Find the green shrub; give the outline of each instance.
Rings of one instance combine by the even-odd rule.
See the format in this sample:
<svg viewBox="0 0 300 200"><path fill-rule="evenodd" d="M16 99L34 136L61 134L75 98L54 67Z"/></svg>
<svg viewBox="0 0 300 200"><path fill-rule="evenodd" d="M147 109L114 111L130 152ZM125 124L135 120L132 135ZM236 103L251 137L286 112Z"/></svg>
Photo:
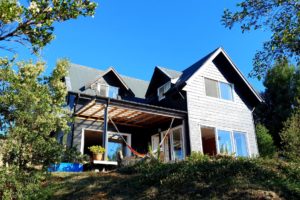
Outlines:
<svg viewBox="0 0 300 200"><path fill-rule="evenodd" d="M196 152L192 152L191 154L187 159L188 162L192 163L204 161L207 161L211 158L207 155L202 154L204 153Z"/></svg>
<svg viewBox="0 0 300 200"><path fill-rule="evenodd" d="M61 162L65 162L80 163L85 163L89 162L90 158L89 156L85 154L83 155L78 151L76 147L71 147L73 148L65 148L63 152L62 150L61 161Z"/></svg>
<svg viewBox="0 0 300 200"><path fill-rule="evenodd" d="M49 196L43 188L42 182L46 181L47 176L46 174L38 171L25 172L18 169L14 167L5 167L0 169L0 199L7 200L15 199L30 200L38 200L49 199Z"/></svg>
<svg viewBox="0 0 300 200"><path fill-rule="evenodd" d="M283 156L289 160L294 161L300 161L300 109L298 109L284 124L284 128L282 130L280 134L282 146L282 152Z"/></svg>
<svg viewBox="0 0 300 200"><path fill-rule="evenodd" d="M271 135L270 135L268 130L265 126L261 124L257 124L256 127L256 131L258 147L260 155L260 156L264 157L268 157L270 158L274 157L275 153L276 153L276 149Z"/></svg>

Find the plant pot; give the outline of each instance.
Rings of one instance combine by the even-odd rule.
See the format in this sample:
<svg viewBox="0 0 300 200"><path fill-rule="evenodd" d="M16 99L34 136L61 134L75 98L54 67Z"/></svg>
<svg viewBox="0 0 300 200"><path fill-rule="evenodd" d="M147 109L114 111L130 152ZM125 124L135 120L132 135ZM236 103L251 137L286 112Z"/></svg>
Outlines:
<svg viewBox="0 0 300 200"><path fill-rule="evenodd" d="M97 154L93 154L93 160L103 160L103 153L99 153Z"/></svg>

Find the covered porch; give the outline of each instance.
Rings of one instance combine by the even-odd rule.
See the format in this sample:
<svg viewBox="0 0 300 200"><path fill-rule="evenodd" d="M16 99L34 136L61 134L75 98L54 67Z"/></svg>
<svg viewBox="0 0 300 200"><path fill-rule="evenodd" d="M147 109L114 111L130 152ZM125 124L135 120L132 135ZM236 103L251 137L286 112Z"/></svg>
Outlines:
<svg viewBox="0 0 300 200"><path fill-rule="evenodd" d="M80 149L81 153L91 155L87 147L94 145L100 145L106 149L103 160L99 161L93 160L95 164L117 165L117 152L121 151L124 157L132 157L134 155L128 145L138 152L142 154L148 153L149 149L155 150L160 149L161 159L166 162L173 160L183 160L188 152L189 143L186 124L186 112L178 110L129 101L99 97L93 97L82 94L79 98L86 103L76 110L75 114L75 118L84 121L89 121L98 122L99 126L93 128L83 127L81 135ZM165 138L160 148L158 148L163 138ZM167 132L169 130L168 136L164 137Z"/></svg>

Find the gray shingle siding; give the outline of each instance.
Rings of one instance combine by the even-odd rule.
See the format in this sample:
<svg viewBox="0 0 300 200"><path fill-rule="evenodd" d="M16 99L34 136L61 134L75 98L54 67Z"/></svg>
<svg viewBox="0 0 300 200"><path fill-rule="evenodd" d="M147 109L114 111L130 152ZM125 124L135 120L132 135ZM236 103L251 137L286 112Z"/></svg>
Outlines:
<svg viewBox="0 0 300 200"><path fill-rule="evenodd" d="M201 125L214 127L220 129L245 132L247 136L250 155L258 155L258 151L252 112L253 106L260 101L259 96L252 91L250 86L241 75L234 71L234 66L230 62L221 48L218 48L201 59L197 62L181 72L161 67L155 68L150 87L149 82L125 76L121 76L122 79L135 95L135 97L131 96L123 99L124 100L138 102L145 104L152 104L164 107L167 107L179 110L187 110L188 114L187 125L188 131L186 131L191 151L202 151L202 144L200 130ZM105 72L104 71L74 64L72 64L69 70L69 75L66 79L66 83L69 91L78 92L86 85L94 81ZM234 91L234 101L228 101L206 96L205 92L204 77L224 82L230 82L225 77L238 82ZM76 120L73 131L73 146L81 145L81 133L83 128L98 129L102 129L102 124L99 122ZM166 82L178 77L177 81L167 93L165 99L158 101L157 94L157 88ZM76 111L88 102L81 101L76 105ZM94 90L86 89L84 92L91 95L96 95ZM218 54L219 60L215 56L214 60L207 64L214 54ZM221 65L226 67L222 68L216 67ZM228 65L224 65L224 59ZM145 96L147 91L147 98Z"/></svg>
<svg viewBox="0 0 300 200"><path fill-rule="evenodd" d="M247 133L247 136L249 144L249 150L251 155L257 155L258 153L252 112L248 106L244 103L239 95L234 90L234 101L228 101L216 98L206 96L205 92L204 77L210 78L219 81L228 82L213 63L203 67L200 73L196 74L196 77L184 88L187 92L188 119L189 123L190 131L191 151L202 151L200 125L211 126L220 129L240 131Z"/></svg>

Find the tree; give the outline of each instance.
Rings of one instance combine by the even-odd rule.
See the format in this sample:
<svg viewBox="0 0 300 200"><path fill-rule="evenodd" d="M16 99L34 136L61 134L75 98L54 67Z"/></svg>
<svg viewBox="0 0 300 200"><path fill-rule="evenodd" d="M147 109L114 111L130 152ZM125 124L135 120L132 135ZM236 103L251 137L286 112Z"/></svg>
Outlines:
<svg viewBox="0 0 300 200"><path fill-rule="evenodd" d="M33 51L36 52L52 41L54 37L53 30L54 32L54 23L78 18L80 16L91 16L95 14L96 3L92 2L89 0L31 0L28 6L20 4L20 0L0 0L0 48L10 50L14 49L5 45L11 46L12 41L24 45L31 45Z"/></svg>
<svg viewBox="0 0 300 200"><path fill-rule="evenodd" d="M224 12L222 19L222 24L230 29L237 23L241 24L240 29L241 27L242 32L253 30L268 30L272 32L270 40L263 43L263 48L255 54L253 61L254 68L250 75L260 78L264 77L267 71L274 63L274 61L282 60L286 58L289 58L299 63L300 61L300 3L296 0L245 0L240 3L236 4L241 10L233 12L227 9Z"/></svg>
<svg viewBox="0 0 300 200"><path fill-rule="evenodd" d="M45 64L41 62L36 63L28 62L10 62L6 59L1 58L0 63L0 109L2 117L2 124L8 124L6 145L2 149L4 152L4 161L10 165L13 165L24 171L31 170L31 166L38 165L47 166L51 163L55 162L60 156L61 149L59 143L49 134L61 131L67 132L69 128L67 124L70 120L68 109L64 108L66 93L67 91L63 82L63 78L66 74L69 63L64 60L58 61L56 67L51 76L42 76ZM12 67L17 67L16 72Z"/></svg>
<svg viewBox="0 0 300 200"><path fill-rule="evenodd" d="M264 99L264 103L258 106L257 107L254 113L255 122L260 123L266 126L270 133L273 137L275 143L279 148L281 143L279 133L283 127L283 123L289 118L296 107L299 106L300 92L299 88L300 78L300 71L299 67L295 67L291 65L286 61L281 62L277 62L272 69L269 70L266 75L263 83L266 89L262 94L262 96Z"/></svg>
<svg viewBox="0 0 300 200"><path fill-rule="evenodd" d="M283 154L288 160L295 161L300 161L299 154L300 156L300 110L299 107L288 120L284 123L284 127L280 134L280 135L282 142L282 146Z"/></svg>
<svg viewBox="0 0 300 200"><path fill-rule="evenodd" d="M59 162L65 151L62 145L60 145L52 135L61 131L67 133L69 129L68 124L71 120L69 111L65 106L65 99L67 91L63 79L66 75L69 64L65 59L57 62L56 67L50 76L46 76L42 74L45 67L45 63L39 62L35 63L31 62L21 62L9 61L8 59L0 58L0 104L1 124L9 125L6 129L6 138L4 143L1 147L0 152L3 156L3 160L6 165L0 172L0 199L38 199L45 198L40 192L41 182L45 177L45 172L50 163ZM37 167L43 169L38 171Z"/></svg>
<svg viewBox="0 0 300 200"><path fill-rule="evenodd" d="M67 151L56 140L53 134L60 132L67 133L69 129L68 124L71 119L68 111L65 107L66 88L63 79L66 75L69 64L65 59L57 62L56 67L50 76L42 75L46 64L42 62L33 63L32 61L15 62L15 59L0 58L0 130L6 134L5 143L1 146L0 151L6 164L5 167L0 168L0 199L47 199L46 195L41 193L40 188L45 177L45 172L50 163L58 162L67 157L62 155ZM29 1L28 5L19 3L25 1L11 0L0 0L0 48L13 51L12 45L14 41L23 45L27 45L36 53L49 43L54 37L54 23L78 18L80 16L89 16L94 15L96 4L88 0L33 0ZM70 152L66 155L73 157ZM37 167L42 167L42 170L38 170Z"/></svg>
<svg viewBox="0 0 300 200"><path fill-rule="evenodd" d="M260 156L265 157L267 157L272 158L275 154L276 150L275 146L273 142L272 136L270 134L268 130L265 126L261 124L257 124L256 127L256 131L258 147Z"/></svg>

